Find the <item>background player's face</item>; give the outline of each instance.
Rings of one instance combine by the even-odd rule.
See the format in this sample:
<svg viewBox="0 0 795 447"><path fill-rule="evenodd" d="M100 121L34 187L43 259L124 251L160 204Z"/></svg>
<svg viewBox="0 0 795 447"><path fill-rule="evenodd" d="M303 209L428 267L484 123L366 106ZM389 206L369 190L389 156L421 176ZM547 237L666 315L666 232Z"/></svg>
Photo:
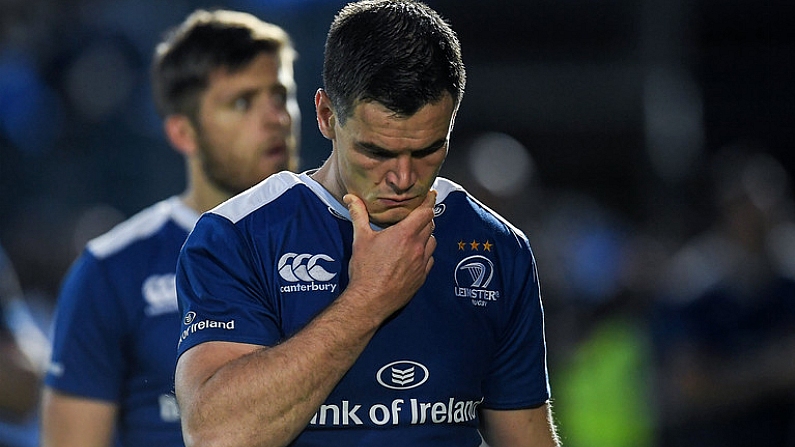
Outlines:
<svg viewBox="0 0 795 447"><path fill-rule="evenodd" d="M446 157L454 114L453 100L448 94L435 104L426 105L411 117L398 117L379 103L365 102L358 104L344 126L335 123L334 154L338 171L336 175L343 191L355 194L365 202L372 222L383 227L396 223L421 204L432 185Z"/></svg>
<svg viewBox="0 0 795 447"><path fill-rule="evenodd" d="M233 195L252 186L273 173L286 169L294 169L294 158L296 154L296 138L293 132L291 110L297 110L291 87L295 84L280 68L280 61L277 54L262 53L247 66L233 73L221 67L211 74L207 90L202 94L197 135L199 154L206 177L214 186Z"/></svg>

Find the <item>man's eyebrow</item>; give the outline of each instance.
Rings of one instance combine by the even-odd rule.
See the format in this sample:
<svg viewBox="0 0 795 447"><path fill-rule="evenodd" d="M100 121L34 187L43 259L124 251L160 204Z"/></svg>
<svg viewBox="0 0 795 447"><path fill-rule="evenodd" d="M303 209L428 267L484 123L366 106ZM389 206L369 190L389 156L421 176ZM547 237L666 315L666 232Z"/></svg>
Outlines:
<svg viewBox="0 0 795 447"><path fill-rule="evenodd" d="M411 150L412 153L431 153L443 147L447 144L447 138L442 138L421 149ZM356 143L357 145L374 153L380 153L389 154L394 153L374 143L361 141Z"/></svg>

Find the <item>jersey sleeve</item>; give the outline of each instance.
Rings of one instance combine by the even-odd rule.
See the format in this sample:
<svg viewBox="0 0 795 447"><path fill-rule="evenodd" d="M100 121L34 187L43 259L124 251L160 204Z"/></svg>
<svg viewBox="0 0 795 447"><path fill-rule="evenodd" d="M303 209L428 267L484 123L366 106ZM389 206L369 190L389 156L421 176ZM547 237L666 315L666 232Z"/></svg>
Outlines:
<svg viewBox="0 0 795 447"><path fill-rule="evenodd" d="M265 262L258 260L243 234L232 222L221 216L209 213L202 216L183 247L178 260L176 281L180 311L183 317L178 347L178 356L195 345L210 341L223 341L267 345L273 345L282 338L279 328L278 308L268 298L266 279L261 265Z"/></svg>
<svg viewBox="0 0 795 447"><path fill-rule="evenodd" d="M482 407L501 410L539 407L550 398L547 368L543 310L535 261L529 247L526 252L514 258L513 271L507 274L514 297L506 328L500 340L500 344L487 378L484 382L485 399Z"/></svg>
<svg viewBox="0 0 795 447"><path fill-rule="evenodd" d="M103 264L86 249L75 262L66 277L58 298L52 338L52 355L45 379L45 385L63 392L93 399L116 401L120 399L124 370L124 310L117 294L110 282Z"/></svg>

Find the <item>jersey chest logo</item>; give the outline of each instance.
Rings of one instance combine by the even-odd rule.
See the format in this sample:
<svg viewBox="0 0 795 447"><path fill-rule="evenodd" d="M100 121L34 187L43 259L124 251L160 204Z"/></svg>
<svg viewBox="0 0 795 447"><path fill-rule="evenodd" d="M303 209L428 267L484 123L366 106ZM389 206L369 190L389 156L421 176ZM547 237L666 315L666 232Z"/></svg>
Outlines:
<svg viewBox="0 0 795 447"><path fill-rule="evenodd" d="M376 376L378 383L387 388L398 390L405 390L415 388L421 385L427 381L429 377L429 372L427 367L417 362L405 360L403 361L395 361L384 366L377 372Z"/></svg>
<svg viewBox="0 0 795 447"><path fill-rule="evenodd" d="M455 284L455 296L465 299L470 299L473 306L486 307L489 303L497 301L500 296L500 291L488 289L494 276L494 265L492 261L486 257L481 255L472 255L461 260L456 267L454 272Z"/></svg>
<svg viewBox="0 0 795 447"><path fill-rule="evenodd" d="M147 304L145 311L147 316L155 316L172 312L177 312L178 308L176 287L175 274L171 273L162 275L154 275L147 278L142 285L142 294Z"/></svg>
<svg viewBox="0 0 795 447"><path fill-rule="evenodd" d="M283 286L279 289L284 293L311 291L328 291L332 292L336 291L337 283L328 283L337 276L337 272L329 271L335 264L335 260L327 254L301 254L290 252L282 255L279 260L277 267L280 278L292 284Z"/></svg>

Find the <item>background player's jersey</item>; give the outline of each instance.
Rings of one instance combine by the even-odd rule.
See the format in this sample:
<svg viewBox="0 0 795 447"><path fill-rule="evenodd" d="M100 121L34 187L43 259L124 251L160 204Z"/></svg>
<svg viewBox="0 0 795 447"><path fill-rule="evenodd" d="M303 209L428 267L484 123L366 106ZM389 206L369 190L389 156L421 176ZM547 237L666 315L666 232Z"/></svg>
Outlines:
<svg viewBox="0 0 795 447"><path fill-rule="evenodd" d="M293 446L409 445L416 446L478 446L481 440L477 430L479 408L516 409L540 406L549 398L541 304L535 266L528 241L523 234L481 205L457 185L440 177L433 186L439 192L435 209L436 261L426 281L409 304L379 329L365 350L323 404ZM214 340L273 345L295 333L346 289L353 233L348 210L306 174L298 175L282 172L203 215L186 243L178 263L177 284L180 306L184 317L178 350L180 354L202 342Z"/></svg>
<svg viewBox="0 0 795 447"><path fill-rule="evenodd" d="M173 392L176 346L175 338L179 332L180 318L176 301L175 272L179 250L199 216L175 196L142 211L102 236L91 241L70 269L59 297L53 337L53 355L45 381L47 385L62 392L93 399L114 402L120 406L116 437L124 446L183 446L178 412Z"/></svg>

